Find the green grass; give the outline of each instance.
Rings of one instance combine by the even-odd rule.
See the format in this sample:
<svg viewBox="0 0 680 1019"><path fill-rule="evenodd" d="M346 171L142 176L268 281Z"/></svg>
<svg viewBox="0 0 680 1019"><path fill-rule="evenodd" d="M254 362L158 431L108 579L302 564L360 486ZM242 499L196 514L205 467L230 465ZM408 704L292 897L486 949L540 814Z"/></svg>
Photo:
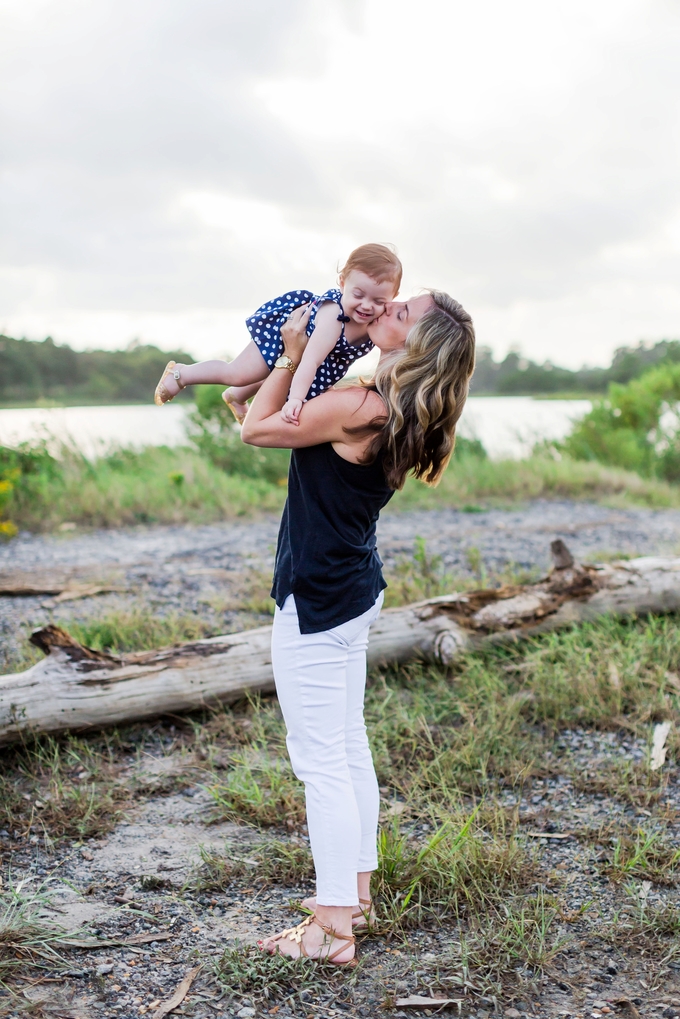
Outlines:
<svg viewBox="0 0 680 1019"><path fill-rule="evenodd" d="M648 880L657 885L675 887L680 881L680 849L676 846L671 845L660 831L650 832L640 828L631 834L625 833L613 839L610 856L603 859L601 864L603 871L619 882L633 878L640 880Z"/></svg>
<svg viewBox="0 0 680 1019"><path fill-rule="evenodd" d="M420 927L429 922L439 923L444 918L458 917L468 912L476 913L500 902L509 895L526 889L536 874L530 852L518 842L514 828L499 811L487 812L480 824L478 807L471 812L460 809L446 813L439 810L428 815L434 834L416 842L407 830L403 831L397 821L382 827L379 839L379 868L374 877L374 890L381 900L381 927L401 929ZM425 819L419 814L419 823Z"/></svg>
<svg viewBox="0 0 680 1019"><path fill-rule="evenodd" d="M538 990L544 972L572 938L558 934L560 908L557 901L540 892L536 895L519 898L508 898L494 907L472 917L465 932L443 954L428 980L427 973L420 977L427 989L455 997L472 985L478 993L499 997L519 991L524 994L531 990Z"/></svg>
<svg viewBox="0 0 680 1019"><path fill-rule="evenodd" d="M44 905L45 897L37 893L22 894L22 882L3 891L0 897L0 986L5 986L8 979L31 967L38 966L44 968L47 962L51 968L64 962L57 948L64 942L65 931L38 919L37 912L40 906Z"/></svg>
<svg viewBox="0 0 680 1019"><path fill-rule="evenodd" d="M285 498L285 488L260 478L228 474L195 451L186 448L150 447L138 453L124 449L90 462L72 450L63 449L58 462L42 457L27 462L6 503L5 515L20 528L36 532L54 530L67 521L86 528L115 527L143 524L204 523L280 510Z"/></svg>
<svg viewBox="0 0 680 1019"><path fill-rule="evenodd" d="M539 452L523 460L491 460L468 455L455 456L438 487L432 489L409 479L404 489L392 499L391 508L399 510L437 508L447 506L474 509L477 502L487 505L505 505L538 498L559 499L582 499L605 502L614 505L640 505L658 507L674 507L680 505L680 488L661 481L640 478L636 473L619 468L605 467L595 462L577 461L561 455L558 459L546 452Z"/></svg>
<svg viewBox="0 0 680 1019"><path fill-rule="evenodd" d="M677 964L680 959L680 911L675 903L664 903L660 905L651 905L636 896L628 908L619 912L611 923L602 929L601 935L613 945L620 949L632 948L641 954L654 958L659 969L671 962Z"/></svg>
<svg viewBox="0 0 680 1019"><path fill-rule="evenodd" d="M12 536L11 524L24 531L52 531L69 522L83 528L112 527L146 524L206 523L281 510L285 497L285 451L263 451L243 446L235 435L218 441L207 432L200 440L200 449L153 447L137 452L124 448L91 462L65 446L56 460L42 447L23 447L21 451L0 450L0 479L7 489L0 505L7 538ZM509 460L493 461L476 455L470 445L462 446L435 490L411 480L392 500L387 511L451 507L474 513L491 505L506 505L537 498L597 499L615 505L680 506L680 488L659 480L645 479L622 469L540 453L521 461Z"/></svg>
<svg viewBox="0 0 680 1019"><path fill-rule="evenodd" d="M4 751L0 779L0 828L27 836L32 834L49 841L63 837L83 838L97 836L112 829L121 816L130 795L126 787L116 781L117 769L113 747L104 739L99 742L70 736L62 740L46 737Z"/></svg>
<svg viewBox="0 0 680 1019"><path fill-rule="evenodd" d="M127 611L110 612L98 618L91 619L86 622L72 621L58 623L82 644L96 650L117 653L139 650L150 650L186 641L196 640L206 636L208 632L206 627L196 615L172 613L162 616L144 606L134 606Z"/></svg>
<svg viewBox="0 0 680 1019"><path fill-rule="evenodd" d="M244 995L254 995L265 1003L279 1002L288 999L292 1002L301 992L326 990L328 982L338 984L342 979L342 974L331 964L310 965L305 959L291 960L279 955L271 956L256 947L237 943L234 947L227 948L215 964L214 974L229 1000Z"/></svg>
<svg viewBox="0 0 680 1019"><path fill-rule="evenodd" d="M200 891L226 890L243 879L262 887L279 884L289 887L312 881L314 877L314 869L310 849L305 845L279 839L268 839L257 843L244 855L220 852L213 849L201 848L201 865L192 882L193 887Z"/></svg>
<svg viewBox="0 0 680 1019"><path fill-rule="evenodd" d="M669 617L621 621L607 619L468 656L449 670L417 663L373 673L367 689L366 718L381 790L382 810L378 868L372 884L378 910L378 932L412 952L407 961L424 992L518 998L538 989L567 943L564 871L545 869L541 847L529 841L516 804L533 783L557 774L578 779L589 792L604 793L620 804L646 805L655 814L644 827L619 815L598 831L579 830L577 853L592 862L592 874L608 878L618 903L633 883L650 880L662 891L677 885L680 859L669 833L672 819L655 803L674 771L678 748L677 723L669 739L669 758L660 775L614 751L608 764L582 762L559 737L564 730L624 731L646 742L660 719L680 720L680 696L665 674L680 672L680 619ZM164 752L183 750L188 775L212 793L214 819L237 821L258 833L247 848L222 852L205 850L187 889L246 896L245 886L297 888L313 881L305 838L304 796L287 759L284 724L276 700L256 697L232 707L193 716L167 742L168 727L139 725L108 736L46 738L2 752L0 826L27 837L80 839L109 830L132 799L129 752L158 740ZM216 962L215 979L232 994L277 1004L307 988L316 995L355 977L261 956L255 949L230 946ZM674 960L680 955L677 910L638 904L613 927L597 920L597 936L623 950ZM152 646L195 635L192 621L176 617L163 622L135 613L84 624L77 634L92 645L117 649ZM410 574L403 566L404 596L431 594L443 580L442 567L421 545ZM419 935L442 939L430 961L417 959ZM160 881L152 874L149 889Z"/></svg>

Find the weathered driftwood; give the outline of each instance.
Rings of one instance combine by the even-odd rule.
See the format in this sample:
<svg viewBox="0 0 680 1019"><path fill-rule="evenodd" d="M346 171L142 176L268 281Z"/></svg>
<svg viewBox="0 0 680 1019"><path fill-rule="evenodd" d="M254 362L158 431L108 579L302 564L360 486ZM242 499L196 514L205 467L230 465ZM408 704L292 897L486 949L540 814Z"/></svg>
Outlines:
<svg viewBox="0 0 680 1019"><path fill-rule="evenodd" d="M111 576L104 579L98 574L91 575L83 574L77 576L73 570L49 571L6 571L0 571L0 597L32 597L42 595L55 596L46 605L50 605L105 593L124 590L120 585L118 575L115 581Z"/></svg>
<svg viewBox="0 0 680 1019"><path fill-rule="evenodd" d="M213 703L233 701L246 694L273 690L269 626L238 633L201 640L161 650L114 657L81 646L64 631L50 626L35 632L30 640L45 652L46 658L25 672L0 677L0 742L10 742L29 732L53 732L114 724L164 713L188 711ZM680 558L645 558L594 566L575 563L562 542L553 542L553 556L556 564L549 576L534 584L450 594L398 609L385 610L371 631L368 656L372 666L419 657L448 665L464 652L488 643L507 642L601 616L675 612L680 608Z"/></svg>

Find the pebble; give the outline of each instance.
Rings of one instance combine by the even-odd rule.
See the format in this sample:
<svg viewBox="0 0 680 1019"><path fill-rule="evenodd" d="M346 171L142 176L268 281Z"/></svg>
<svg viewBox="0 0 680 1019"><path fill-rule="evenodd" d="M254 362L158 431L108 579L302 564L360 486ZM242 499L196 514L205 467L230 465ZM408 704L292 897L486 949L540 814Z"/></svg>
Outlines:
<svg viewBox="0 0 680 1019"><path fill-rule="evenodd" d="M255 1009L251 1007L242 1007L236 1014L239 1019L249 1019L257 1014L256 1013Z"/></svg>

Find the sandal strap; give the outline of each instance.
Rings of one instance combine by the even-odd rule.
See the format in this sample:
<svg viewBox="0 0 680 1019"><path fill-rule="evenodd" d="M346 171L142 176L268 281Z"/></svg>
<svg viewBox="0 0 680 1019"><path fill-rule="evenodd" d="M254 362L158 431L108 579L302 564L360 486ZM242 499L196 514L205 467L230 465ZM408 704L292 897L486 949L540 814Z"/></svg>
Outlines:
<svg viewBox="0 0 680 1019"><path fill-rule="evenodd" d="M299 946L301 955L306 958L310 958L306 950L304 939L305 928L314 923L321 928L328 937L345 942L353 943L357 940L354 935L342 935L329 926L322 923L314 914L310 914L296 926L285 930L275 936L274 941L282 940L286 938ZM317 958L331 962L346 949L348 945L344 944L334 952Z"/></svg>
<svg viewBox="0 0 680 1019"><path fill-rule="evenodd" d="M344 942L355 943L356 939L354 935L342 935L329 926L324 924L314 915L309 918L313 922L323 930L324 934L328 936L332 939L336 939ZM331 962L349 947L345 944L340 946L334 953L328 954L324 957L325 961ZM304 952L304 942L301 947Z"/></svg>

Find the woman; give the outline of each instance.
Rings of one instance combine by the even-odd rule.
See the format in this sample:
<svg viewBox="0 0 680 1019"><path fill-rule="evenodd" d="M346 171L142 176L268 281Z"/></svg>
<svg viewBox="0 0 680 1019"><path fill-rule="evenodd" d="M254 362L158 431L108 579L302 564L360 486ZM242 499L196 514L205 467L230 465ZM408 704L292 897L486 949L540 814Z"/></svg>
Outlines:
<svg viewBox="0 0 680 1019"><path fill-rule="evenodd" d="M374 541L378 513L410 474L436 485L453 451L456 424L462 411L474 365L474 332L470 316L450 296L433 290L406 303L391 302L367 332L382 354L372 384L336 388L305 404L297 424L285 423L280 414L305 346L309 308L296 309L282 330L286 352L251 404L241 435L251 445L292 449L288 496L281 523L272 593L276 601L272 641L272 657L277 693L288 731L287 744L294 772L305 785L309 835L318 884L313 914L297 926L259 944L267 951L351 964L354 958L353 920L364 925L371 917L370 878L377 865L376 845L379 793L363 719L368 630L379 614L385 584Z"/></svg>

